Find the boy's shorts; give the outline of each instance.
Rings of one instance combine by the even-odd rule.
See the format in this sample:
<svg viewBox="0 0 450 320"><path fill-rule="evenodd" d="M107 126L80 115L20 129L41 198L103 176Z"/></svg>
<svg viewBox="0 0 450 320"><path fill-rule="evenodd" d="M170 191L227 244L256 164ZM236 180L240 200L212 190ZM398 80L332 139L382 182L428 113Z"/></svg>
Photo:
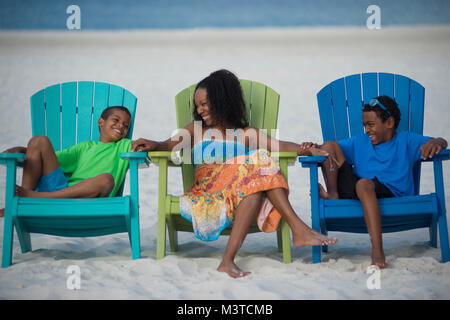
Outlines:
<svg viewBox="0 0 450 320"><path fill-rule="evenodd" d="M57 191L61 189L66 188L68 185L67 179L66 179L62 170L61 166L58 166L54 171L48 174L41 177L38 182L35 191L40 192L50 192Z"/></svg>
<svg viewBox="0 0 450 320"><path fill-rule="evenodd" d="M339 198L346 199L358 199L356 192L356 182L362 178L354 174L352 166L345 161L339 169L338 172L338 188ZM382 184L376 177L370 180L375 184L375 190L377 198L381 198L394 197L394 194L383 184Z"/></svg>

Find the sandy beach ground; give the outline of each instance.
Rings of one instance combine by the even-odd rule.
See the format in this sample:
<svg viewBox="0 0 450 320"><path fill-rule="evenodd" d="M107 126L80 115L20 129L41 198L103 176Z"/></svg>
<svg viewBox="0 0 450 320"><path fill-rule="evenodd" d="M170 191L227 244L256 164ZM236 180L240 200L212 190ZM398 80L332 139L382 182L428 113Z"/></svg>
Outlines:
<svg viewBox="0 0 450 320"><path fill-rule="evenodd" d="M17 145L26 145L31 133L29 106L29 97L41 88L60 82L89 80L110 82L125 87L139 98L134 138L145 137L158 140L167 138L176 127L174 97L176 93L220 68L227 68L243 79L252 79L268 85L281 94L281 106L278 123L280 138L284 140L322 142L315 94L330 81L346 75L365 72L388 72L401 74L413 78L426 88L426 102L424 134L449 139L449 122L450 27L419 27L386 28L371 31L365 28L330 28L104 32L0 32L0 150ZM22 255L15 235L12 267L0 270L0 299L431 299L450 299L450 263L442 264L440 250L428 246L428 229L421 229L384 235L384 244L389 268L381 271L380 289L369 290L366 283L370 276L366 271L370 263L370 244L368 235L329 233L340 240L323 258L323 263L313 265L311 248L293 249L293 264L284 264L277 250L275 234L253 234L248 236L236 259L238 266L253 273L249 277L233 280L216 270L225 249L227 237L208 243L197 240L191 233L179 233L180 251L156 262L157 186L157 167L152 166L139 172L140 186L140 216L142 260L132 260L127 234L119 234L94 238L65 238L32 234L33 251ZM290 199L295 211L310 225L309 173L298 164L289 168ZM66 285L68 277L67 270L70 265L78 266L81 273L81 289L69 290ZM421 189L423 193L434 192L432 166L426 163L422 170ZM182 193L179 171L169 171L169 191L174 194ZM450 202L450 162L443 164L447 208ZM5 169L0 168L0 207L4 207ZM0 231L0 244L4 238Z"/></svg>

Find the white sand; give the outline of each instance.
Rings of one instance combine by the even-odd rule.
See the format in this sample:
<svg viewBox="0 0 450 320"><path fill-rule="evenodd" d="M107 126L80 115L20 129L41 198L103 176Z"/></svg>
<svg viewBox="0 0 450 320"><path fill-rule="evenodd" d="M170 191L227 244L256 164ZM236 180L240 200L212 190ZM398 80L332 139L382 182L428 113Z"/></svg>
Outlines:
<svg viewBox="0 0 450 320"><path fill-rule="evenodd" d="M450 27L398 27L372 31L357 28L311 29L225 30L145 32L34 32L0 33L0 150L15 145L25 145L30 135L29 96L47 85L65 81L90 80L111 82L127 88L139 98L134 137L167 138L175 127L174 96L180 90L220 68L229 68L240 77L266 83L281 94L281 110L279 116L280 137L285 140L322 142L315 95L327 83L341 76L362 72L379 71L403 74L419 81L427 88L424 134L449 138L448 79L450 72ZM428 246L428 229L422 229L384 235L384 243L389 269L381 271L381 290L369 290L366 285L370 250L368 235L330 233L341 240L323 258L324 263L312 265L310 248L293 249L293 264L285 265L276 249L276 234L254 234L248 236L235 261L244 269L252 271L251 276L236 280L215 271L225 248L227 236L210 243L202 242L189 233L180 233L180 248L177 254L169 253L165 259L156 262L157 184L157 168L153 166L140 172L140 214L142 259L133 262L127 235L122 234L93 238L64 238L32 234L33 251L22 255L15 236L12 267L0 270L0 298L9 299L329 299L450 299L450 263L442 264L440 250ZM310 224L309 173L297 163L289 172L292 204L301 218ZM66 289L67 269L71 265L79 265L81 272L81 289L75 291ZM432 165L424 165L422 177L422 193L434 192ZM180 173L170 170L170 192L181 194ZM444 166L447 206L450 198L450 167L448 161ZM4 206L5 167L0 168L0 207Z"/></svg>

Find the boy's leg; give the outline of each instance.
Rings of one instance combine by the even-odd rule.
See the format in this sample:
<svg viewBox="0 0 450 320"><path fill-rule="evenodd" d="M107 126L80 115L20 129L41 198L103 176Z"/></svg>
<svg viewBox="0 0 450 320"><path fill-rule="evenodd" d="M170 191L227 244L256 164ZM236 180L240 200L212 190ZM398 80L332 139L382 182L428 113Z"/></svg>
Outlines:
<svg viewBox="0 0 450 320"><path fill-rule="evenodd" d="M81 182L66 188L51 192L38 192L21 187L17 187L17 192L21 197L42 198L84 198L107 197L111 192L114 187L114 180L111 174L105 173L92 178L81 181Z"/></svg>
<svg viewBox="0 0 450 320"><path fill-rule="evenodd" d="M41 177L52 172L59 167L59 163L52 145L49 139L45 136L36 136L31 138L27 146L26 159L24 166L22 180L22 187L29 190L35 190L38 182Z"/></svg>
<svg viewBox="0 0 450 320"><path fill-rule="evenodd" d="M339 169L346 160L343 152L338 143L334 141L329 141L324 143L321 147L322 151L323 149L331 155L321 164L322 170L323 175L327 189L327 192L319 183L319 194L321 198L337 199L339 198L338 189L338 173ZM337 163L333 160L334 158L337 162Z"/></svg>
<svg viewBox="0 0 450 320"><path fill-rule="evenodd" d="M381 217L379 204L377 199L375 183L371 180L367 179L360 179L356 184L356 193L362 204L366 225L370 236L372 247L372 263L380 268L386 268L387 266L383 249L382 238Z"/></svg>
<svg viewBox="0 0 450 320"><path fill-rule="evenodd" d="M35 136L30 139L27 146L26 159L23 170L22 179L22 187L28 190L35 190L38 182L41 177L50 173L60 166L52 145L49 139L45 136ZM0 211L0 217L4 217L4 207Z"/></svg>

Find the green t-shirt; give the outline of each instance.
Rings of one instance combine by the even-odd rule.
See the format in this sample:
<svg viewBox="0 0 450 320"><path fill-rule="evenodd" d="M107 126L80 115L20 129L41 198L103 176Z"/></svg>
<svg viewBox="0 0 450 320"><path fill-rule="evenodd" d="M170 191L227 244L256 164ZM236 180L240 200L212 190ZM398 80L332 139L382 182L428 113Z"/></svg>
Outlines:
<svg viewBox="0 0 450 320"><path fill-rule="evenodd" d="M69 186L76 184L86 179L94 177L104 173L110 173L114 179L115 185L110 195L111 198L116 195L125 178L129 164L128 160L124 160L120 158L120 153L125 152L130 152L131 148L131 139L123 139L116 142L105 143L101 142L87 141L78 144L63 150L55 152L64 173L70 173L72 174L68 181Z"/></svg>

